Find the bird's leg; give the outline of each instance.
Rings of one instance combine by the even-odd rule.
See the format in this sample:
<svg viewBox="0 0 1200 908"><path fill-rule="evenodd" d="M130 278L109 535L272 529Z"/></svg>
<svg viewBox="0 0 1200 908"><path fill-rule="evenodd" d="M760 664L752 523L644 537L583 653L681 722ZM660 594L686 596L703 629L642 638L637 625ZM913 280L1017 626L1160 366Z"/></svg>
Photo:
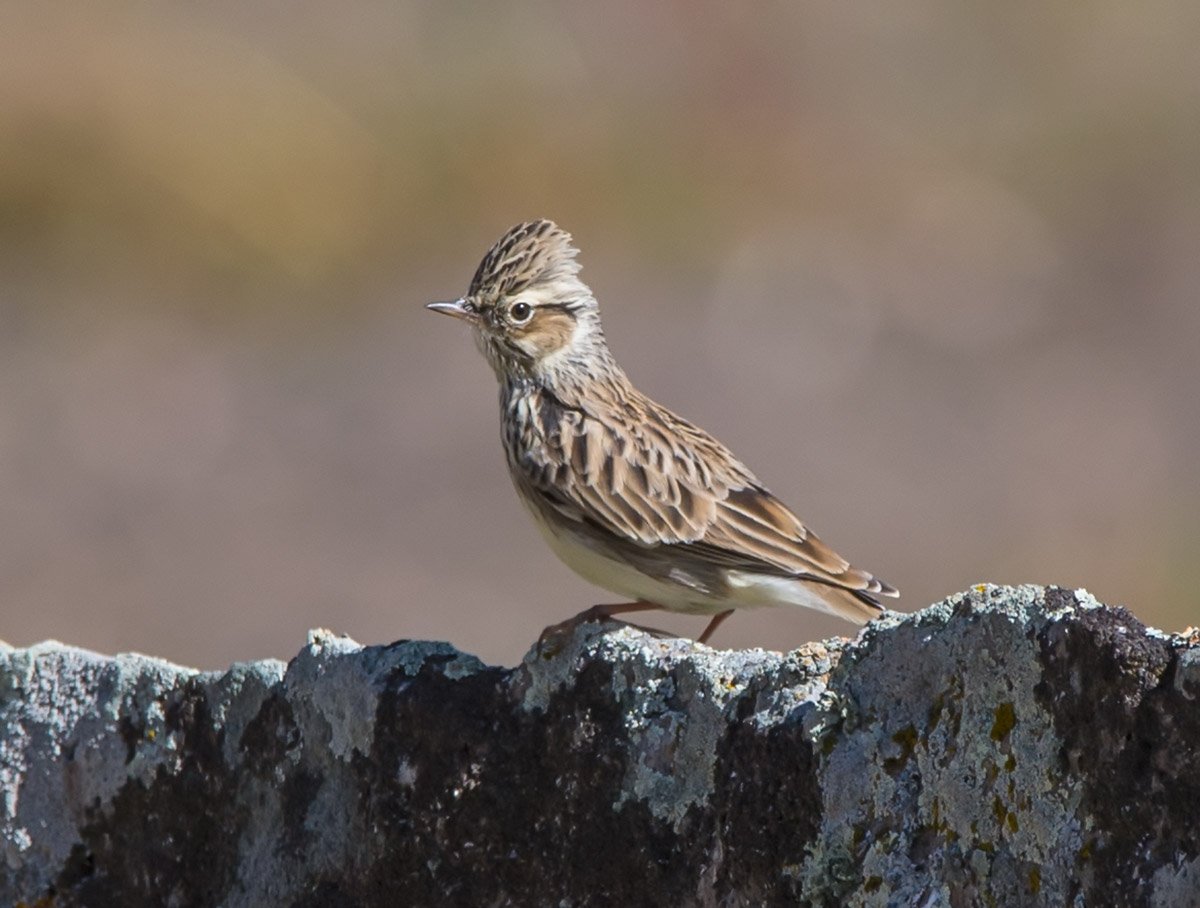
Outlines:
<svg viewBox="0 0 1200 908"><path fill-rule="evenodd" d="M581 624L596 621L606 620L620 614L651 610L661 610L663 606L643 601L595 605L564 621L546 628L538 639L538 651L550 657L560 649L559 644ZM652 633L663 633L650 628L644 628L638 625L630 625L639 629Z"/></svg>
<svg viewBox="0 0 1200 908"><path fill-rule="evenodd" d="M696 643L705 644L715 631L729 616L733 614L734 610L730 609L714 616L700 636L698 637Z"/></svg>
<svg viewBox="0 0 1200 908"><path fill-rule="evenodd" d="M569 622L583 623L611 618L616 615L649 610L662 610L663 606L639 600L635 602L595 605L585 610L573 618Z"/></svg>
<svg viewBox="0 0 1200 908"><path fill-rule="evenodd" d="M578 625L589 622L606 620L616 615L649 610L663 609L659 605L643 601L595 605L564 621L547 628L543 635L545 637L550 634L558 635L572 631Z"/></svg>

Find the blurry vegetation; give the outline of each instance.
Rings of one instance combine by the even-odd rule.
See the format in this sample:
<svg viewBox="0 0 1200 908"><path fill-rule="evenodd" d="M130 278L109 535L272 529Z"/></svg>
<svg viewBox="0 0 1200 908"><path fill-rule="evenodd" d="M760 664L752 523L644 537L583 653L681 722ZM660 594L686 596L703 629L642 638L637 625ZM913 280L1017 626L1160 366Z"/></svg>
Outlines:
<svg viewBox="0 0 1200 908"><path fill-rule="evenodd" d="M455 643L510 660L543 624L593 596L556 566L523 522L502 472L486 375L465 338L422 319L419 302L460 292L490 240L520 218L552 216L576 234L619 354L645 387L719 433L838 547L902 588L908 608L980 580L1081 583L1163 625L1193 621L1196 527L1175 517L1198 507L1200 262L1200 6L1181 1L966 5L946 1L916 7L885 4L706 6L525 4L492 9L466 3L19 5L0 31L0 357L0 492L12 517L0 531L0 636L25 641L50 634L111 649L134 646L216 664L235 653L291 652L306 622L344 627L362 638L450 634L484 590L494 603ZM783 615L732 625L726 644L805 639L808 618Z"/></svg>

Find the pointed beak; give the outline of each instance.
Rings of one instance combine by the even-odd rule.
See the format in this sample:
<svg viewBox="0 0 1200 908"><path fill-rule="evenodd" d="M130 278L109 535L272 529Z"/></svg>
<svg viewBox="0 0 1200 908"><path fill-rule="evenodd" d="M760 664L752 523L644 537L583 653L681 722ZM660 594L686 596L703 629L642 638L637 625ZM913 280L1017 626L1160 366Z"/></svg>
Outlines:
<svg viewBox="0 0 1200 908"><path fill-rule="evenodd" d="M433 302L426 305L427 309L447 315L473 323L478 320L478 314L473 305L464 297L457 300L441 302Z"/></svg>

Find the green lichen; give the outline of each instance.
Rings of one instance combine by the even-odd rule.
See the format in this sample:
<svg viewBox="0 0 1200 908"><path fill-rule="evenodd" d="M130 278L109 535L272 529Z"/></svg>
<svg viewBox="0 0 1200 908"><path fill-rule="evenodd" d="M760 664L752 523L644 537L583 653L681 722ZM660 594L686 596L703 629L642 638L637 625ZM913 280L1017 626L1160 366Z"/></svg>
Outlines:
<svg viewBox="0 0 1200 908"><path fill-rule="evenodd" d="M998 822L1002 830L1007 828L1010 833L1016 833L1019 828L1019 823L1015 813L1007 808L998 795L993 799L992 811Z"/></svg>
<svg viewBox="0 0 1200 908"><path fill-rule="evenodd" d="M1016 722L1014 704L1010 702L1005 702L996 707L994 722L990 734L992 741L1001 742L1006 738L1015 726Z"/></svg>
<svg viewBox="0 0 1200 908"><path fill-rule="evenodd" d="M892 735L891 740L901 748L898 756L883 760L883 768L890 773L899 771L905 766L915 750L918 739L918 733L915 727L910 724Z"/></svg>
<svg viewBox="0 0 1200 908"><path fill-rule="evenodd" d="M853 829L851 837L851 844L852 848L857 849L866 838L866 832L863 827L856 825Z"/></svg>
<svg viewBox="0 0 1200 908"><path fill-rule="evenodd" d="M941 719L946 703L944 694L938 694L929 708L927 722L930 734L936 729Z"/></svg>

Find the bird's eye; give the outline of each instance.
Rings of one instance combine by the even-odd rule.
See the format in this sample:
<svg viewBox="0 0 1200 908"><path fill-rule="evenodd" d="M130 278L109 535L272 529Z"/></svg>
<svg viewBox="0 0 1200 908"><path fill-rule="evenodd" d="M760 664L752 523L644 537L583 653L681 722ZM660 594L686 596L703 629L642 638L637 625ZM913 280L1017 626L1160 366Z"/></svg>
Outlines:
<svg viewBox="0 0 1200 908"><path fill-rule="evenodd" d="M510 307L509 311L509 315L512 320L517 323L524 323L532 316L532 306L525 302L517 302Z"/></svg>

